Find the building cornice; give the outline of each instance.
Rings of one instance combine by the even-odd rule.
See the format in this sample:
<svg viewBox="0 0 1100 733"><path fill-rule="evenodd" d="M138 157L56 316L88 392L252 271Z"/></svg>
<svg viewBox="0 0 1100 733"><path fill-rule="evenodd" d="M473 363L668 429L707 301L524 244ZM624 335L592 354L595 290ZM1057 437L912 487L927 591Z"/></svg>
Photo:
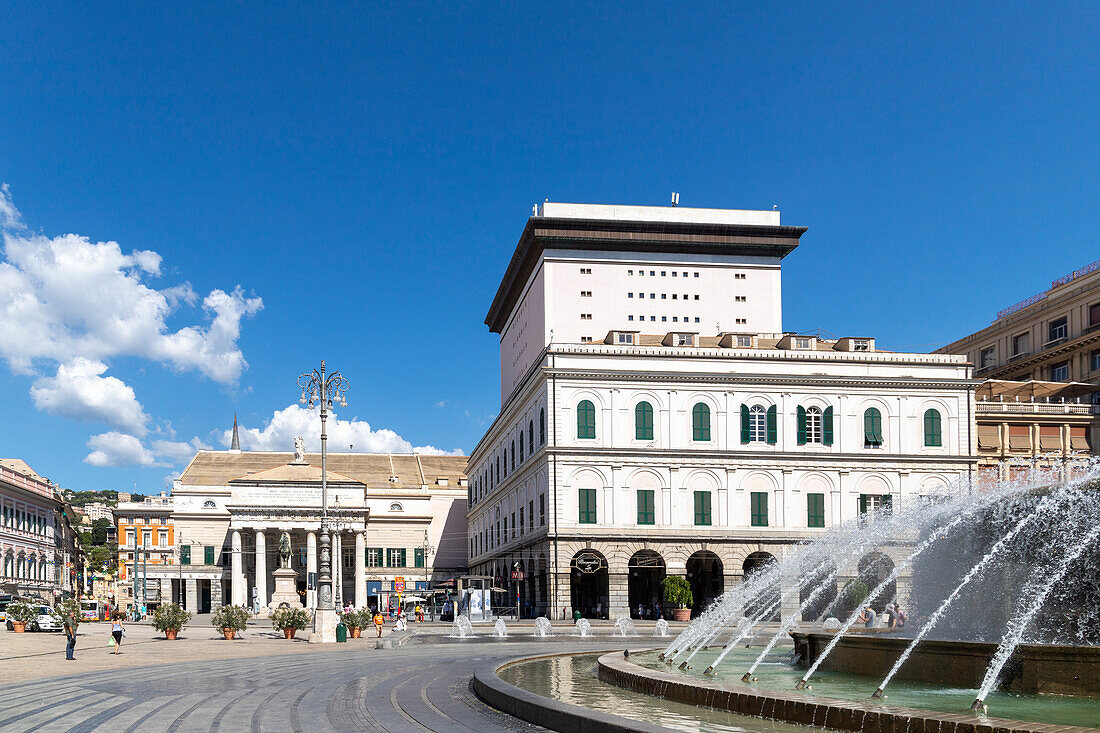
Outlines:
<svg viewBox="0 0 1100 733"><path fill-rule="evenodd" d="M910 377L835 377L827 375L811 375L807 376L739 373L733 374L719 374L699 372L671 372L663 371L643 372L631 371L556 368L544 370L548 378L645 383L658 382L731 385L737 387L753 386L786 388L807 386L837 388L880 388L936 390L968 390L981 384L982 380L967 378L945 379L934 379Z"/></svg>

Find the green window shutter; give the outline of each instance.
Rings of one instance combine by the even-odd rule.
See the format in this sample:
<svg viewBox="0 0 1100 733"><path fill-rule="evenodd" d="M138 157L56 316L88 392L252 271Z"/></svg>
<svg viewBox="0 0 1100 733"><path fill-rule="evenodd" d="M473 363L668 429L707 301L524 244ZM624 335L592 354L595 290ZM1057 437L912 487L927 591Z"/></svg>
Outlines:
<svg viewBox="0 0 1100 733"><path fill-rule="evenodd" d="M777 442L777 407L774 405L769 407L766 414L767 436L767 443L774 446Z"/></svg>
<svg viewBox="0 0 1100 733"><path fill-rule="evenodd" d="M824 528L825 524L824 499L824 494L816 493L809 493L807 496L807 527Z"/></svg>
<svg viewBox="0 0 1100 733"><path fill-rule="evenodd" d="M941 417L939 412L934 409L928 409L924 415L924 445L927 447L938 447L942 445Z"/></svg>
<svg viewBox="0 0 1100 733"><path fill-rule="evenodd" d="M637 523L642 524L651 525L655 524L655 519L654 502L655 494L653 490L644 490L637 490Z"/></svg>
<svg viewBox="0 0 1100 733"><path fill-rule="evenodd" d="M866 514L868 510L868 496L861 494L859 497L859 514Z"/></svg>
<svg viewBox="0 0 1100 733"><path fill-rule="evenodd" d="M578 404L577 411L577 437L580 439L593 439L596 437L595 432L595 409L593 403L588 400L583 400Z"/></svg>
<svg viewBox="0 0 1100 733"><path fill-rule="evenodd" d="M694 491L694 523L698 526L708 526L712 524L711 513L711 493L708 491Z"/></svg>
<svg viewBox="0 0 1100 733"><path fill-rule="evenodd" d="M204 565L214 565L215 563L214 554L215 556L215 550L214 546L204 546Z"/></svg>
<svg viewBox="0 0 1100 733"><path fill-rule="evenodd" d="M743 403L741 406L741 443L746 444L750 442L750 418L749 407Z"/></svg>
<svg viewBox="0 0 1100 733"><path fill-rule="evenodd" d="M764 527L768 526L768 513L767 498L768 496L766 492L751 492L750 497L750 525Z"/></svg>
<svg viewBox="0 0 1100 733"><path fill-rule="evenodd" d="M649 402L643 401L636 406L636 440L653 440L653 409Z"/></svg>
<svg viewBox="0 0 1100 733"><path fill-rule="evenodd" d="M191 565L191 547L188 545L181 545L180 550L180 561L182 565Z"/></svg>
<svg viewBox="0 0 1100 733"><path fill-rule="evenodd" d="M693 422L693 441L708 441L711 439L710 416L710 408L704 403L700 402L695 405L692 410Z"/></svg>
<svg viewBox="0 0 1100 733"><path fill-rule="evenodd" d="M426 564L425 552L424 548L414 548L414 566L417 568L424 568Z"/></svg>
<svg viewBox="0 0 1100 733"><path fill-rule="evenodd" d="M798 445L806 445L806 437L807 417L805 408L801 406L798 406L797 411L797 441Z"/></svg>
<svg viewBox="0 0 1100 733"><path fill-rule="evenodd" d="M822 418L822 439L823 444L828 446L833 444L833 407L829 406L824 410Z"/></svg>
<svg viewBox="0 0 1100 733"><path fill-rule="evenodd" d="M580 489L578 493L579 505L579 523L592 524L596 523L596 489Z"/></svg>
<svg viewBox="0 0 1100 733"><path fill-rule="evenodd" d="M877 446L882 444L882 420L880 411L876 408L872 407L866 410L864 415L865 429L865 445L872 446Z"/></svg>

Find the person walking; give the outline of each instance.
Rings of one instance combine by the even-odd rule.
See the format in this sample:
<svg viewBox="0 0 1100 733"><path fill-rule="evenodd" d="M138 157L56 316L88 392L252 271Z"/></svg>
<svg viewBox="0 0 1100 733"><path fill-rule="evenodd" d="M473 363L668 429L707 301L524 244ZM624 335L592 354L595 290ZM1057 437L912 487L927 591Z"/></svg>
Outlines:
<svg viewBox="0 0 1100 733"><path fill-rule="evenodd" d="M125 628L122 615L117 613L112 624L112 631L111 631L114 642L115 649L113 653L117 655L119 653L121 642L125 635Z"/></svg>
<svg viewBox="0 0 1100 733"><path fill-rule="evenodd" d="M65 614L63 621L63 628L66 638L66 661L75 661L76 630L77 626L74 614L71 612Z"/></svg>
<svg viewBox="0 0 1100 733"><path fill-rule="evenodd" d="M384 625L384 618L380 611L376 610L373 618L373 622L376 628L378 638L382 637L382 633Z"/></svg>

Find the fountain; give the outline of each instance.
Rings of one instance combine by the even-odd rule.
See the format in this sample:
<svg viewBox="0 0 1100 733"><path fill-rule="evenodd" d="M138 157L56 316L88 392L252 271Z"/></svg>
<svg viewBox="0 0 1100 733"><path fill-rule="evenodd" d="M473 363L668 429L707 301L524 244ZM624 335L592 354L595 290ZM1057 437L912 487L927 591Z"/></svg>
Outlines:
<svg viewBox="0 0 1100 733"><path fill-rule="evenodd" d="M498 618L495 623L493 631L491 635L497 638L506 638L508 635L505 623L503 619Z"/></svg>
<svg viewBox="0 0 1100 733"><path fill-rule="evenodd" d="M457 616L452 626L451 632L449 636L451 638L466 639L475 636L472 625L468 617L464 616Z"/></svg>
<svg viewBox="0 0 1100 733"><path fill-rule="evenodd" d="M667 621L662 618L655 623L653 632L653 636L659 638L665 638L669 636L669 625Z"/></svg>
<svg viewBox="0 0 1100 733"><path fill-rule="evenodd" d="M591 637L592 635L590 622L586 618L581 618L576 621L574 635L582 637Z"/></svg>
<svg viewBox="0 0 1100 733"><path fill-rule="evenodd" d="M554 636L551 623L547 617L538 617L535 622L535 636L542 638Z"/></svg>
<svg viewBox="0 0 1100 733"><path fill-rule="evenodd" d="M625 637L632 637L637 635L634 623L629 614L622 614L616 618L614 624L616 636Z"/></svg>

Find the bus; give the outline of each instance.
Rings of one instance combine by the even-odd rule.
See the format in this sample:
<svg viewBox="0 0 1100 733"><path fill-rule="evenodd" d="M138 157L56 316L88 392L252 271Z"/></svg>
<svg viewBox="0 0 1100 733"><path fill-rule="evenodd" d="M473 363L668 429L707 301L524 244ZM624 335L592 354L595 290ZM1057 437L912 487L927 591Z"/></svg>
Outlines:
<svg viewBox="0 0 1100 733"><path fill-rule="evenodd" d="M86 621L98 621L106 619L107 609L107 604L102 601L91 599L81 599L80 606L81 618Z"/></svg>

